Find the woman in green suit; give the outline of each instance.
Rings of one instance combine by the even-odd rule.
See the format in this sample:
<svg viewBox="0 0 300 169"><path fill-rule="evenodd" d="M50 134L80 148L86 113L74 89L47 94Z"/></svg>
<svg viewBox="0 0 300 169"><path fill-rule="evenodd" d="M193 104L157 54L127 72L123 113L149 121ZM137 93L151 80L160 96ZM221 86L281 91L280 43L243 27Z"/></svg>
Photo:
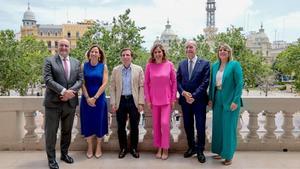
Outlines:
<svg viewBox="0 0 300 169"><path fill-rule="evenodd" d="M212 152L218 154L212 157L218 159L225 159L222 163L225 165L229 165L232 163L232 159L237 146L236 132L239 115L240 108L242 103L241 99L243 84L243 75L241 66L239 62L232 60L232 50L228 44L222 43L218 48L218 61L212 65L211 81L209 91L209 106L211 106L213 111L212 141Z"/></svg>

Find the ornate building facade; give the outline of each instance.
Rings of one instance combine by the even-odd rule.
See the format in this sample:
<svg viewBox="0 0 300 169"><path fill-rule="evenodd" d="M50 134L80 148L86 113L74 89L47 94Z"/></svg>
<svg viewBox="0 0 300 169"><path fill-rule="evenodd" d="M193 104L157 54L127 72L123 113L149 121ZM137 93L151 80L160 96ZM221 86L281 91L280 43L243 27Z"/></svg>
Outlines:
<svg viewBox="0 0 300 169"><path fill-rule="evenodd" d="M155 39L154 44L159 43L161 43L167 51L168 49L169 51L172 42L174 41L178 41L179 43L179 39L178 37L175 33L171 28L171 26L169 20L167 20L167 24L165 26L165 30L162 32L160 37L157 36L156 41Z"/></svg>
<svg viewBox="0 0 300 169"><path fill-rule="evenodd" d="M75 48L77 40L84 34L91 25L93 25L94 21L88 20L84 20L83 22L62 24L63 25L45 24L37 24L37 21L35 15L32 11L31 11L29 3L27 9L24 13L22 21L23 22L20 33L21 33L21 38L28 35L31 35L35 37L40 40L44 41L47 45L49 50L52 54L56 53L58 45L58 40L64 38L69 39L71 48Z"/></svg>
<svg viewBox="0 0 300 169"><path fill-rule="evenodd" d="M287 48L289 44L287 42L280 40L275 41L272 43L270 42L268 37L265 32L263 26L263 24L261 24L261 26L258 32L254 31L249 32L248 36L247 34L246 47L250 49L253 53L260 54L266 59L267 63L271 64L274 63L275 60L278 54Z"/></svg>

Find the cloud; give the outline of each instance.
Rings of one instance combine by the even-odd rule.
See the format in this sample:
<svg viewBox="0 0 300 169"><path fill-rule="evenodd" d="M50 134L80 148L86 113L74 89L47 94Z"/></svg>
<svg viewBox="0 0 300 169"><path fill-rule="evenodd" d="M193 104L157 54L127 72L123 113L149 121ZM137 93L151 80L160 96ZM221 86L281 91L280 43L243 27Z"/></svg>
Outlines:
<svg viewBox="0 0 300 169"><path fill-rule="evenodd" d="M31 0L31 10L35 13L38 23L43 24L60 24L65 23L69 20L73 22L77 22L87 18L88 19L96 19L108 21L111 21L112 17L116 17L124 12L128 7L132 11L130 15L136 22L137 26L146 26L146 30L142 32L146 42L144 46L150 48L153 42L161 33L165 28L166 21L169 19L173 30L181 38L192 38L199 34L203 34L203 29L206 25L206 0L151 0L153 1L139 0L124 1L118 0L80 0L76 1L68 0L50 0L46 1ZM251 6L252 0L217 0L216 4L217 8L216 15L216 26L221 28L230 26L243 12L246 9ZM5 3L5 8L13 17L13 21L8 24L14 23L15 30L16 28L17 30L22 23L23 12L27 9L27 4L16 0L11 0L9 4ZM238 5L239 7L234 10L229 10Z"/></svg>
<svg viewBox="0 0 300 169"><path fill-rule="evenodd" d="M271 38L273 41L275 38L275 30L277 34L276 40L280 39L288 41L296 41L298 37L299 39L300 37L300 33L296 33L294 32L299 32L300 28L300 21L299 23L300 17L300 12L298 11L296 12L291 12L285 15L274 18L271 19L266 22L266 25L269 30L268 32L272 35Z"/></svg>

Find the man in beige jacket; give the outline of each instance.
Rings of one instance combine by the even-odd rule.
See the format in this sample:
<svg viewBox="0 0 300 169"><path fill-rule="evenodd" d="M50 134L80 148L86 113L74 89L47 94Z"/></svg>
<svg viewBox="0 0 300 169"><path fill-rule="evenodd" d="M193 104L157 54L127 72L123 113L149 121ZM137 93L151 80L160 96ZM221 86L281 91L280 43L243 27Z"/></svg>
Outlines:
<svg viewBox="0 0 300 169"><path fill-rule="evenodd" d="M122 64L115 67L112 72L110 88L110 102L112 113L116 112L117 121L118 125L118 133L119 143L120 147L119 158L124 158L128 152L127 145L127 136L125 128L128 115L129 113L130 130L131 128L130 135L130 152L134 158L139 158L139 154L137 150L138 139L139 133L138 127L140 116L140 112L143 111L144 101L144 75L142 67L139 66L132 63L133 55L133 51L129 48L125 48L121 50L121 58Z"/></svg>

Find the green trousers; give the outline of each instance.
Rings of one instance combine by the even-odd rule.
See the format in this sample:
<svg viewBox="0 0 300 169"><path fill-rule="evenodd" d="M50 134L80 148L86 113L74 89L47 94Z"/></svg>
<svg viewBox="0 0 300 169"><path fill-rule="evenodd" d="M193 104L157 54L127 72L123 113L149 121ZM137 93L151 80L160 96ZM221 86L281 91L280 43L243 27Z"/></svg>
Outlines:
<svg viewBox="0 0 300 169"><path fill-rule="evenodd" d="M225 109L224 101L222 99L222 91L220 90L216 90L215 97L213 105L213 115L212 136L212 143L211 148L212 152L217 154L221 156L223 159L230 160L232 159L237 146L237 136L236 138L237 123L239 118L239 114L240 108L238 107L235 111L231 111L229 108Z"/></svg>

